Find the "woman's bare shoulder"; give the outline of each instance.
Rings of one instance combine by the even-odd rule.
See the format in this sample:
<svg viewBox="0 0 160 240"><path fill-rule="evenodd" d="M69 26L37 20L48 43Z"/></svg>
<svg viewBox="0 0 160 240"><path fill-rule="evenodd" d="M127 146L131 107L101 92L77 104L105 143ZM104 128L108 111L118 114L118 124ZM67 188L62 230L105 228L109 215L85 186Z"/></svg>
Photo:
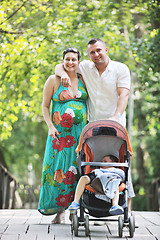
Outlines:
<svg viewBox="0 0 160 240"><path fill-rule="evenodd" d="M46 81L46 83L50 85L55 86L58 84L58 86L60 82L60 78L58 76L54 75L50 75Z"/></svg>
<svg viewBox="0 0 160 240"><path fill-rule="evenodd" d="M59 86L61 81L60 79L61 78L55 75L53 75L49 76L49 78L47 79L48 83L47 85L49 85L52 89L53 87L53 92L54 94L57 90Z"/></svg>

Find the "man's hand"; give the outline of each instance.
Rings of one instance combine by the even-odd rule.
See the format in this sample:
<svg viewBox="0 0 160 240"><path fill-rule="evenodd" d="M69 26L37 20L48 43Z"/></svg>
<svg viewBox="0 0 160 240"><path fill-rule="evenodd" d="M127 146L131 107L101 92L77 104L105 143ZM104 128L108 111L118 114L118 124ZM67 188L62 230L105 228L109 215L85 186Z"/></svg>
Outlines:
<svg viewBox="0 0 160 240"><path fill-rule="evenodd" d="M107 119L110 120L118 122L121 124L122 124L121 119L121 118L117 116L114 116Z"/></svg>
<svg viewBox="0 0 160 240"><path fill-rule="evenodd" d="M72 86L71 83L70 78L65 76L64 78L62 75L61 80L61 82L62 86L67 87L71 87Z"/></svg>
<svg viewBox="0 0 160 240"><path fill-rule="evenodd" d="M71 87L71 80L70 79L64 68L63 64L62 63L57 65L56 64L55 71L55 75L59 76L61 78L61 82L62 86L66 87L70 87L69 86Z"/></svg>

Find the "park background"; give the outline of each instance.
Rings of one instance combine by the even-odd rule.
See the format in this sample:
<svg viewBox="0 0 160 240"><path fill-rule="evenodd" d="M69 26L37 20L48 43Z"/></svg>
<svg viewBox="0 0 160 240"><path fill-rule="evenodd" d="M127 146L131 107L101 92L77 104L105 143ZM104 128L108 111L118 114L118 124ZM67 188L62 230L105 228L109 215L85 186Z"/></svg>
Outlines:
<svg viewBox="0 0 160 240"><path fill-rule="evenodd" d="M82 59L88 59L86 45L91 38L100 38L104 40L108 48L108 54L111 59L127 64L131 72L132 82L131 92L127 112L127 126L134 154L132 162L132 175L136 196L133 200L133 210L156 210L155 198L157 199L158 192L157 188L160 181L160 80L160 53L160 4L159 0L98 0L23 0L1 0L0 13L0 95L0 162L11 174L16 179L18 196L26 202L28 198L32 198L37 204L41 179L42 164L48 129L43 119L41 106L42 102L43 87L47 78L54 73L55 65L61 62L63 50L68 47L77 47L82 55Z"/></svg>

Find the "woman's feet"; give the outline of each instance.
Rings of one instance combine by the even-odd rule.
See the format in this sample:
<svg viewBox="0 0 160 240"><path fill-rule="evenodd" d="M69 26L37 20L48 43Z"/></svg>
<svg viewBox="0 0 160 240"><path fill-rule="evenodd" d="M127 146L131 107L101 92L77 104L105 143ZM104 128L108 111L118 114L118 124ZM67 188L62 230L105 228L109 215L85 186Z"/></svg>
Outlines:
<svg viewBox="0 0 160 240"><path fill-rule="evenodd" d="M55 217L51 222L51 224L61 224L65 222L65 211L64 210L62 211L58 211Z"/></svg>

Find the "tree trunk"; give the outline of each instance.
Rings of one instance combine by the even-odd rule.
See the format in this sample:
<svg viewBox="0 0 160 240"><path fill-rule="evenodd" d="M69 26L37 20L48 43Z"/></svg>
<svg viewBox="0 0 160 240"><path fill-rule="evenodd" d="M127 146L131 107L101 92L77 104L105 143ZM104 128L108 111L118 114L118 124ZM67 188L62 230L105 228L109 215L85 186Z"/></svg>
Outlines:
<svg viewBox="0 0 160 240"><path fill-rule="evenodd" d="M4 167L8 169L7 165L5 161L4 155L2 149L0 147L0 162Z"/></svg>
<svg viewBox="0 0 160 240"><path fill-rule="evenodd" d="M143 150L139 144L137 147L136 154L137 152L137 165L136 163L137 167L138 175L139 175L140 185L142 185L144 189L145 187L146 189L145 179L145 175L144 160L144 155Z"/></svg>

